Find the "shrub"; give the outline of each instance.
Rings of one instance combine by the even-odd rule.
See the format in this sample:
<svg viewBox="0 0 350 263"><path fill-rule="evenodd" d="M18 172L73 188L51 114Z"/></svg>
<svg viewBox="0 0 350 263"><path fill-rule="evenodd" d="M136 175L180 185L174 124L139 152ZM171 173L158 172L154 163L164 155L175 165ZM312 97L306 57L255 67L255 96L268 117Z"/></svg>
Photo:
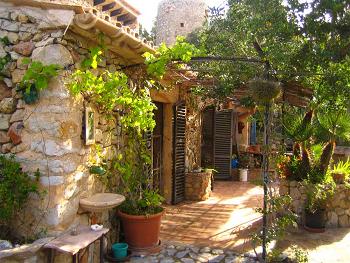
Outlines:
<svg viewBox="0 0 350 263"><path fill-rule="evenodd" d="M30 194L33 193L39 194L38 186L37 185L37 181L40 175L39 170L35 174L36 181L30 177L28 173L22 171L20 164L16 161L14 156L6 157L8 156L0 155L0 221L0 226L4 226L8 225L10 221L15 215L23 206L26 202Z"/></svg>

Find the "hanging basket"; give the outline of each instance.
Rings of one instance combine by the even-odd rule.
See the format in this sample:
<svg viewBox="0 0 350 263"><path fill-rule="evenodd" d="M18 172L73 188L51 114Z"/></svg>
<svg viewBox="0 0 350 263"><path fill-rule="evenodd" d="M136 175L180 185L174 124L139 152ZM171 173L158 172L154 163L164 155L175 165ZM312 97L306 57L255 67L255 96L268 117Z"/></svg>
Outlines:
<svg viewBox="0 0 350 263"><path fill-rule="evenodd" d="M262 105L267 104L271 102L278 97L281 93L281 86L279 82L272 81L260 79L256 79L248 82L249 91L251 96L254 100L257 103Z"/></svg>

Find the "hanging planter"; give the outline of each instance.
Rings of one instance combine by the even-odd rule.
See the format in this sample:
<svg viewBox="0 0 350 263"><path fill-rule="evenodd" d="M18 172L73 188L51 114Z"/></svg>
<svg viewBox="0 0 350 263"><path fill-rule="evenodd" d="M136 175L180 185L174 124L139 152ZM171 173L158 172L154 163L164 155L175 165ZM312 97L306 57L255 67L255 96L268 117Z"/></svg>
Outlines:
<svg viewBox="0 0 350 263"><path fill-rule="evenodd" d="M259 79L255 79L248 82L249 91L251 96L254 100L255 102L259 104L264 105L269 103L278 97L281 93L281 86L279 82L267 80Z"/></svg>

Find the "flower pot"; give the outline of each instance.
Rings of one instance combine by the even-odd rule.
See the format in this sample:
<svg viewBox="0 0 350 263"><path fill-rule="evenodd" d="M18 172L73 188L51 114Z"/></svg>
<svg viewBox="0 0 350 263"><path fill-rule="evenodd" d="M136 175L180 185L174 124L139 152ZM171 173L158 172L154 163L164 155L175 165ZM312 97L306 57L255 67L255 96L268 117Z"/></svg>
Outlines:
<svg viewBox="0 0 350 263"><path fill-rule="evenodd" d="M332 173L332 176L335 183L340 184L344 184L345 182L345 174L337 173Z"/></svg>
<svg viewBox="0 0 350 263"><path fill-rule="evenodd" d="M309 232L320 233L325 231L326 215L325 209L318 209L314 212L311 212L307 210L305 212L305 229L309 231Z"/></svg>
<svg viewBox="0 0 350 263"><path fill-rule="evenodd" d="M239 178L241 182L247 182L248 178L248 169L239 169Z"/></svg>
<svg viewBox="0 0 350 263"><path fill-rule="evenodd" d="M124 243L116 243L112 245L112 249L114 258L120 260L126 258L128 253L128 244Z"/></svg>
<svg viewBox="0 0 350 263"><path fill-rule="evenodd" d="M121 219L125 236L126 243L128 244L131 250L144 250L151 249L159 245L159 240L161 221L164 211L158 214L145 216L146 215L137 216L139 215L129 215L124 213L119 210L118 214Z"/></svg>

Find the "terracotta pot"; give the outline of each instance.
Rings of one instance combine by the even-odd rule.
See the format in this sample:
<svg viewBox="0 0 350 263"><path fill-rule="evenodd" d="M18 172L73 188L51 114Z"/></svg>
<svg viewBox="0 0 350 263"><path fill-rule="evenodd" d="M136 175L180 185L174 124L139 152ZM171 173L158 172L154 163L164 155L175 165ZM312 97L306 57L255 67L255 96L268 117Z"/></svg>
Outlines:
<svg viewBox="0 0 350 263"><path fill-rule="evenodd" d="M332 173L332 176L335 183L340 184L344 184L345 180L345 176L344 174L336 173Z"/></svg>
<svg viewBox="0 0 350 263"><path fill-rule="evenodd" d="M161 223L161 218L164 213L164 211L155 215L143 216L129 215L122 212L118 210L118 214L122 221L123 228L125 236L125 241L129 246L131 250L136 249L150 249L154 247L158 246L159 242L160 229Z"/></svg>

